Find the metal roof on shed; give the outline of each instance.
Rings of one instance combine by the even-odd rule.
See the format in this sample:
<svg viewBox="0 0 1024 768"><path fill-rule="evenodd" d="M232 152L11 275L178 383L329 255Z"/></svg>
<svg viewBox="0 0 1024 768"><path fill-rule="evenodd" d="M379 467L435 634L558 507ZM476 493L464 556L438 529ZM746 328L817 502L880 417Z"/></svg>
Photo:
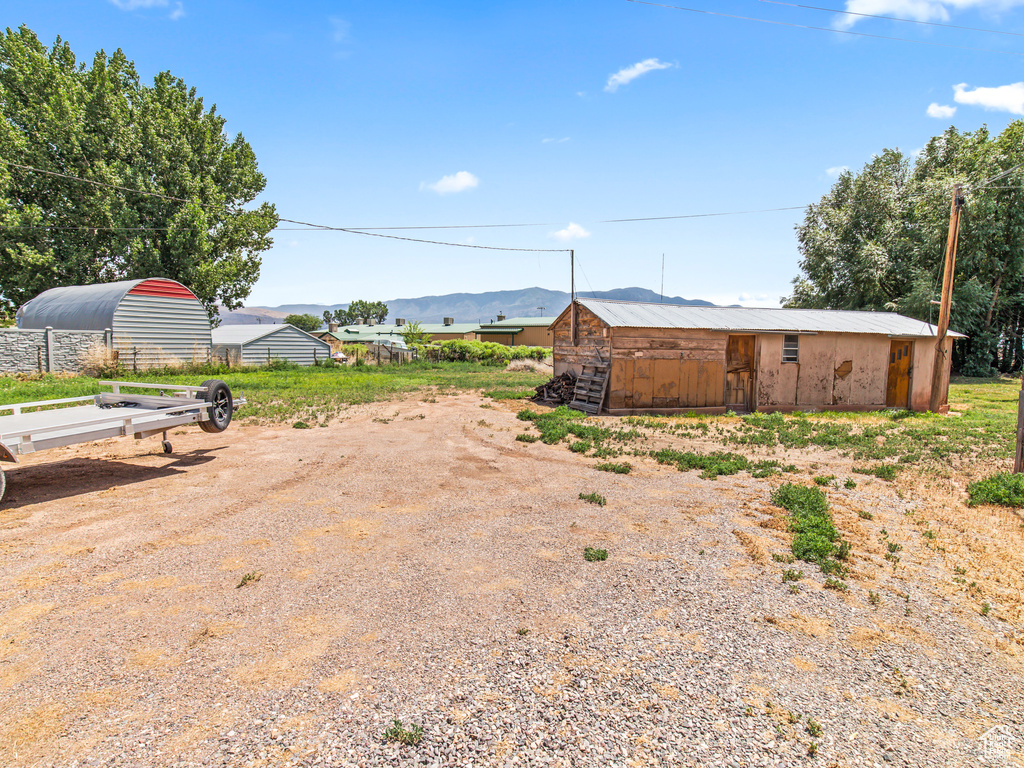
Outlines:
<svg viewBox="0 0 1024 768"><path fill-rule="evenodd" d="M763 332L817 333L825 332L879 334L891 336L932 337L936 336L936 327L925 322L890 312L836 310L690 306L578 298L577 302L612 327L701 329L705 330ZM951 337L964 338L962 334L950 331Z"/></svg>
<svg viewBox="0 0 1024 768"><path fill-rule="evenodd" d="M67 286L54 288L43 292L19 308L16 316L18 327L26 329L41 329L48 326L59 330L102 330L113 327L114 315L119 305L126 295L135 294L153 297L198 300L190 290L176 281L160 278L149 278L79 286Z"/></svg>
<svg viewBox="0 0 1024 768"><path fill-rule="evenodd" d="M321 340L289 324L238 324L219 327L212 329L212 336L213 344L217 346L228 345L244 345L287 328L292 328L306 334L312 341L327 344Z"/></svg>

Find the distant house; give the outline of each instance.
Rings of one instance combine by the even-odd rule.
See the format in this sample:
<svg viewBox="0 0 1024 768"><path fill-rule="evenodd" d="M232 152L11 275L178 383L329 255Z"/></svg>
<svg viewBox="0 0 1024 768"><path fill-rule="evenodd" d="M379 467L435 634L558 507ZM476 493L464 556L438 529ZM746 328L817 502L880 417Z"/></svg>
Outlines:
<svg viewBox="0 0 1024 768"><path fill-rule="evenodd" d="M497 320L487 324L482 324L474 329L478 339L482 341L495 342L512 346L534 346L553 347L553 334L550 328L556 317L534 317L506 318L499 314Z"/></svg>
<svg viewBox="0 0 1024 768"><path fill-rule="evenodd" d="M317 331L314 335L331 344L332 349L337 349L346 344L366 344L392 340L401 340L407 328L407 321L398 318L394 324L370 325L365 324L341 326L331 323L326 330ZM455 323L452 318L446 318L443 323L420 323L421 329L430 336L433 342L456 339L471 340L475 338L474 332L479 325L472 323Z"/></svg>
<svg viewBox="0 0 1024 768"><path fill-rule="evenodd" d="M289 324L273 325L258 324L221 326L212 330L213 356L214 361L223 361L226 357L232 364L253 365L265 365L276 359L285 360L300 365L312 365L331 356L331 345Z"/></svg>
<svg viewBox="0 0 1024 768"><path fill-rule="evenodd" d="M580 372L584 365L596 363L599 376L606 376L601 405L609 414L700 411L868 410L889 407L928 410L935 348L936 327L918 320L888 312L704 307L578 299L550 325L554 335L554 373ZM953 339L964 336L951 332L946 340L947 360ZM944 387L948 390L948 362Z"/></svg>

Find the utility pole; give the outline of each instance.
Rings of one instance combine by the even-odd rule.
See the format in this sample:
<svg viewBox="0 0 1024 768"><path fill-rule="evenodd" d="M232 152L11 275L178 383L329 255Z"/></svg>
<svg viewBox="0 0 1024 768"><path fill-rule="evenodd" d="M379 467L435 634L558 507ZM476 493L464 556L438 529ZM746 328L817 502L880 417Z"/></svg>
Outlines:
<svg viewBox="0 0 1024 768"><path fill-rule="evenodd" d="M956 253L961 213L964 200L961 184L957 184L954 189L951 206L951 213L946 247L941 300L934 357L932 383L929 410L938 414L943 408L948 386L949 361L946 352L946 336L949 324Z"/></svg>
<svg viewBox="0 0 1024 768"><path fill-rule="evenodd" d="M577 325L576 320L575 297L574 264L574 250L570 248L571 282L571 303L570 307L571 313L571 346L575 347L577 343Z"/></svg>

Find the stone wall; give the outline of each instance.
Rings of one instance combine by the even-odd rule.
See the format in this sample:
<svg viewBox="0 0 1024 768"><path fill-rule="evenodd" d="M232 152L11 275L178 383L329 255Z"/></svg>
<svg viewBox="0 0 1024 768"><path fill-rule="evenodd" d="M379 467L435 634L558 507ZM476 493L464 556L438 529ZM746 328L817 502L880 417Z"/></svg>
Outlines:
<svg viewBox="0 0 1024 768"><path fill-rule="evenodd" d="M75 331L47 329L43 330L27 330L12 328L0 328L0 373L81 372L85 355L97 346L112 347L112 335L110 331Z"/></svg>

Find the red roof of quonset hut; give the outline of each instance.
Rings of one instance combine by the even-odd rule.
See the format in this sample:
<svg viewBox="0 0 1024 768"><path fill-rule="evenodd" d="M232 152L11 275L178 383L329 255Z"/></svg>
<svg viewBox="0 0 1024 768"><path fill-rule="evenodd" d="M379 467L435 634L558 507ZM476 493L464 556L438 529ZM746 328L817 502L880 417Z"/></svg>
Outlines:
<svg viewBox="0 0 1024 768"><path fill-rule="evenodd" d="M191 290L177 281L161 278L149 278L79 286L66 286L47 290L25 304L17 312L17 326L24 329L88 330L93 331L112 330L114 349L119 352L122 364L144 368L208 359L211 345L210 324L206 309Z"/></svg>

